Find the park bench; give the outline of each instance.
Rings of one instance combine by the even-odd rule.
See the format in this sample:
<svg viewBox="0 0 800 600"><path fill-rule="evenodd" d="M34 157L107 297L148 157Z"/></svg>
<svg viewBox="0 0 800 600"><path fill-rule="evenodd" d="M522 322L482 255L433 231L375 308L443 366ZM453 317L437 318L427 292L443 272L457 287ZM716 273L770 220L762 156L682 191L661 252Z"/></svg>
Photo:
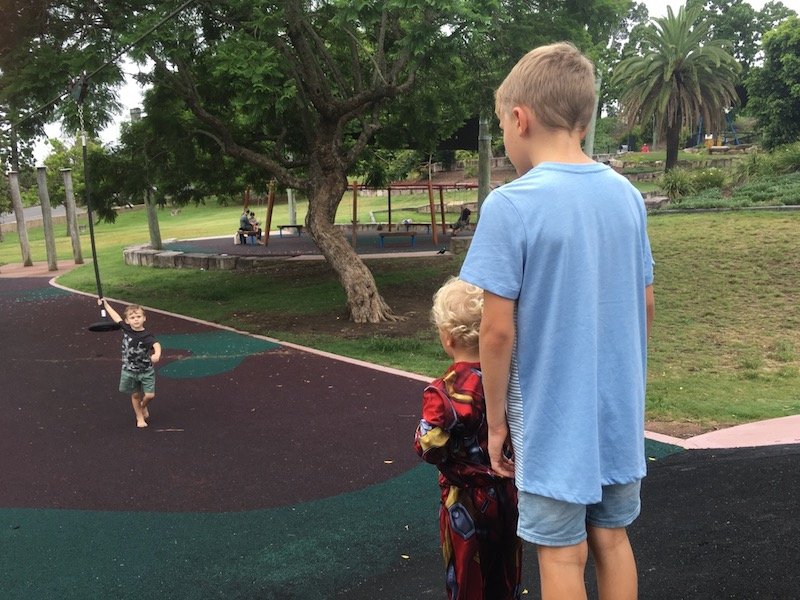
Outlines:
<svg viewBox="0 0 800 600"><path fill-rule="evenodd" d="M284 225L278 225L279 232L279 236L283 238L283 229L295 229L297 232L297 236L300 237L302 233L303 225L293 224L288 224Z"/></svg>
<svg viewBox="0 0 800 600"><path fill-rule="evenodd" d="M405 226L405 231L410 231L412 227L417 228L421 227L425 227L426 234L430 234L431 223L405 223L404 221L403 225Z"/></svg>
<svg viewBox="0 0 800 600"><path fill-rule="evenodd" d="M258 231L254 230L243 230L239 229L234 237L234 243L240 245L243 234L245 237L245 244L248 240L252 240L252 244L257 244L258 240Z"/></svg>
<svg viewBox="0 0 800 600"><path fill-rule="evenodd" d="M409 237L411 247L415 247L415 242L416 232L412 231L395 231L389 232L382 231L378 232L379 238L379 244L381 248L385 248L385 237Z"/></svg>

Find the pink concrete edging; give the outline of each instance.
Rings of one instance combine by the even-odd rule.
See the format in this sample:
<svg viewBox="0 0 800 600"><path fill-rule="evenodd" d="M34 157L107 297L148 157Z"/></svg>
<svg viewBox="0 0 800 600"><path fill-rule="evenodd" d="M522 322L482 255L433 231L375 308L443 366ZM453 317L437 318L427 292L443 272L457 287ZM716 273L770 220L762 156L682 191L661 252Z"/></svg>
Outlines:
<svg viewBox="0 0 800 600"><path fill-rule="evenodd" d="M653 440L674 445L688 449L717 449L754 447L800 443L800 415L795 415L740 425L706 433L686 439L679 438L651 432L646 432L646 437Z"/></svg>

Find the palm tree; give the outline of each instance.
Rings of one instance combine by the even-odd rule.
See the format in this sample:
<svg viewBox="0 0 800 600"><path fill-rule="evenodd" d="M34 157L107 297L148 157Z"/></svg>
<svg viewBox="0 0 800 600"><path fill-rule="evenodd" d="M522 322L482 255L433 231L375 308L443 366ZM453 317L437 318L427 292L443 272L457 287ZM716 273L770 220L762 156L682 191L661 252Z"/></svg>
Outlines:
<svg viewBox="0 0 800 600"><path fill-rule="evenodd" d="M700 117L709 131L715 131L723 124L725 112L739 100L734 86L741 66L725 48L726 42L710 39L708 23L701 21L702 6L694 6L688 9L680 7L676 15L670 7L666 17L657 18L646 28L642 47L644 54L623 59L614 70L613 79L624 91L619 101L629 125L639 122L647 123L654 118L658 129L666 132L667 153L665 170L670 170L677 162L681 128L690 125Z"/></svg>

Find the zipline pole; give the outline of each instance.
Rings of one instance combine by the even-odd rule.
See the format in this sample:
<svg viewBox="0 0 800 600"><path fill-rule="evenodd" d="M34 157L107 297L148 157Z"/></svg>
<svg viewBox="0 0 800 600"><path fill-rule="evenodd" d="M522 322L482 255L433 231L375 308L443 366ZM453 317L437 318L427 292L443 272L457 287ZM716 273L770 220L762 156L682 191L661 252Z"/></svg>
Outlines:
<svg viewBox="0 0 800 600"><path fill-rule="evenodd" d="M18 175L17 171L8 171L9 186L17 225L17 230L24 268L33 266L25 221L24 214L19 185Z"/></svg>
<svg viewBox="0 0 800 600"><path fill-rule="evenodd" d="M37 167L37 186L41 209L47 259L49 272L58 270L56 249L50 199L47 184L47 176L46 167L42 166Z"/></svg>
<svg viewBox="0 0 800 600"><path fill-rule="evenodd" d="M71 240L74 260L75 264L83 264L82 250L80 241L79 228L77 217L77 210L74 193L71 169L69 168L60 169L64 185L65 193L65 205L67 217L68 229Z"/></svg>

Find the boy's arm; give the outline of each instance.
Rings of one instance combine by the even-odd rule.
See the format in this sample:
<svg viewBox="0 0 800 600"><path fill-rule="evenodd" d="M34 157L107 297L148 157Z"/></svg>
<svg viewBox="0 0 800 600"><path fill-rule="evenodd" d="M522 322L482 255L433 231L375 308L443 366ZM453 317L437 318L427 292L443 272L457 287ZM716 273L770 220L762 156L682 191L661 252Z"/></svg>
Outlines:
<svg viewBox="0 0 800 600"><path fill-rule="evenodd" d="M450 437L445 424L445 406L442 398L437 391L428 387L423 392L422 417L415 433L414 445L419 456L427 462L438 465L444 461L448 455L447 444Z"/></svg>
<svg viewBox="0 0 800 600"><path fill-rule="evenodd" d="M652 323L654 319L654 313L655 307L653 286L651 285L645 287L646 318L646 325L647 335L649 338L652 328Z"/></svg>
<svg viewBox="0 0 800 600"><path fill-rule="evenodd" d="M153 345L153 353L151 356L151 362L156 363L160 361L162 349L159 342L155 342Z"/></svg>
<svg viewBox="0 0 800 600"><path fill-rule="evenodd" d="M97 301L106 311L109 317L116 323L123 321L123 320L119 313L112 308L105 298L102 298Z"/></svg>
<svg viewBox="0 0 800 600"><path fill-rule="evenodd" d="M480 333L480 354L482 377L486 404L488 432L488 448L492 469L501 476L514 477L514 462L503 455L503 447L509 436L506 414L506 403L511 360L515 335L514 311L515 301L484 291L484 305Z"/></svg>

